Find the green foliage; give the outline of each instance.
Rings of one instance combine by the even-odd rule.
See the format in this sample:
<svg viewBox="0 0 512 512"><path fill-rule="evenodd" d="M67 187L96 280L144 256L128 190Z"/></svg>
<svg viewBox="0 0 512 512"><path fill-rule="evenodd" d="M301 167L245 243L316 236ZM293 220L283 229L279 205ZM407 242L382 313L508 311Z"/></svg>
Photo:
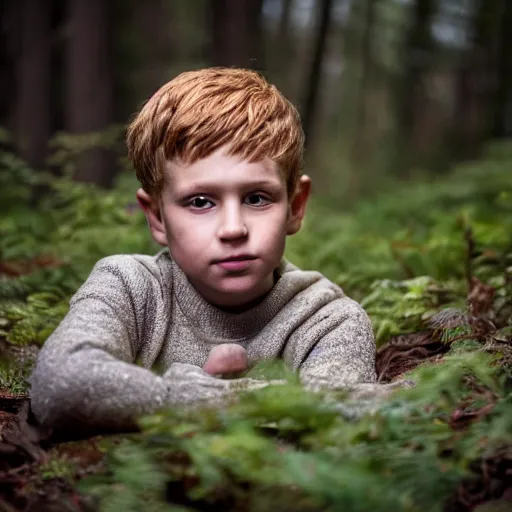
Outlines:
<svg viewBox="0 0 512 512"><path fill-rule="evenodd" d="M26 297L26 301L1 301L0 306L0 321L4 328L0 333L5 335L8 342L16 345L35 344L42 345L57 326L68 310L68 302L66 298L50 292L31 293Z"/></svg>
<svg viewBox="0 0 512 512"><path fill-rule="evenodd" d="M166 476L159 469L144 450L125 441L109 455L107 461L109 469L112 473L112 479L120 483L113 487L94 477L82 483L81 489L98 499L101 504L101 510L106 512L123 510L136 512L140 510L157 511L173 511L178 509L165 504L165 492ZM134 467L138 468L133 472Z"/></svg>
<svg viewBox="0 0 512 512"><path fill-rule="evenodd" d="M478 250L486 249L484 256L499 256L504 249L510 249L512 225L512 202L507 192L511 186L511 179L500 161L488 160L461 167L447 179L435 183L411 184L397 184L392 193L382 194L373 200L361 201L351 213L341 214L315 203L311 208L303 231L297 236L290 239L288 248L290 259L305 268L319 268L340 284L350 293L359 297L364 296L372 283L379 279L401 280L426 275L436 280L460 279L464 277L466 257L465 230L469 225L473 231ZM311 252L312 247L319 248Z"/></svg>
<svg viewBox="0 0 512 512"><path fill-rule="evenodd" d="M428 318L442 306L457 301L457 283L449 284L438 284L431 277L423 276L412 279L400 281L383 280L375 281L370 288L370 293L361 302L373 321L377 343L387 340L390 336L408 332L414 332L420 330Z"/></svg>
<svg viewBox="0 0 512 512"><path fill-rule="evenodd" d="M443 181L405 184L397 183L391 192L383 193L373 200L362 201L349 213L342 213L319 203L313 203L301 233L288 241L287 257L303 269L318 269L341 286L347 294L362 302L371 316L379 344L385 342L391 335L418 330L428 316L441 307L463 307L467 293L467 271L496 288L496 303L510 301L512 290L512 211L511 176L505 170L508 162L503 160L508 145L494 146L487 159L462 166ZM472 237L475 246L468 255L468 232Z"/></svg>
<svg viewBox="0 0 512 512"><path fill-rule="evenodd" d="M14 395L21 395L28 394L29 386L28 380L32 368L32 364L21 364L6 358L2 358L0 361L0 391L7 391Z"/></svg>
<svg viewBox="0 0 512 512"><path fill-rule="evenodd" d="M348 212L314 201L303 231L288 241L287 257L298 266L322 271L363 304L371 317L379 344L393 336L425 330L426 322L444 308L456 308L465 314L469 275L478 278L495 290L487 313L498 328L482 334L476 324L465 323L437 328L438 339L450 346L450 352L435 364L423 364L409 375L417 386L400 391L376 405L376 410L355 420L340 414L340 400L346 407L357 406L342 393L311 394L301 389L296 376L278 364L263 364L250 370L251 378L285 379L286 383L245 394L239 402L223 409L168 410L141 420L142 434L107 450L106 471L82 482L82 489L98 501L100 510L249 510L254 512L296 510L406 511L439 510L463 479L472 475L472 463L491 457L512 442L509 347L512 337L512 202L510 173L503 172L510 161L510 148L495 145L483 161L462 166L442 182L400 184ZM97 260L113 253L155 253L157 248L150 239L143 214L135 207L133 195L137 185L129 168L122 172L114 189L106 191L70 180L73 161L83 148L95 143L94 139L77 140L62 135L53 161L64 170L59 178L33 171L12 154L0 153L0 212L10 214L0 216L0 338L11 345L42 344L67 311L69 298L84 280ZM26 390L27 370L8 364L0 370L0 387L18 391ZM56 462L44 474L67 478L69 467ZM33 195L34 187L48 191L37 199ZM117 136L114 128L109 143Z"/></svg>
<svg viewBox="0 0 512 512"><path fill-rule="evenodd" d="M294 510L320 510L389 511L442 510L443 504L463 476L467 476L469 463L498 447L512 442L512 402L509 397L500 398L492 413L463 431L455 431L450 423L453 413L463 400L468 408L479 408L484 401L484 393L502 393L503 379L491 356L477 352L469 356L457 354L449 356L440 365L420 367L409 376L418 383L417 387L402 391L382 403L378 411L355 422L344 420L328 402L306 392L295 382L247 393L239 403L223 409L199 410L173 409L142 419L143 436L114 451L104 475L87 484L88 490L117 488L130 489L130 511L148 500L155 509L166 503L162 489L163 483L182 482L191 503L211 503L222 498L233 509L244 506L248 510L287 510L287 504L294 502ZM261 509L261 492L272 495L271 503ZM111 496L103 492L102 510L110 509ZM475 393L469 375L485 387ZM158 492L147 495L148 484L152 482ZM130 480L141 474L141 480L136 484Z"/></svg>
<svg viewBox="0 0 512 512"><path fill-rule="evenodd" d="M72 137L62 135L57 141L60 145L54 156L63 167L64 173L59 179L47 173L30 170L20 159L9 153L0 153L0 212L5 208L9 214L0 218L0 301L0 332L12 344L43 343L67 312L69 298L86 279L93 265L101 258L114 253L155 252L156 246L150 238L143 215L136 211L134 201L135 179L128 169L119 176L116 188L112 190L99 190L95 185L74 182L70 176L73 160L81 150L95 144L96 138L77 141ZM32 197L35 186L44 188L47 192L37 200Z"/></svg>
<svg viewBox="0 0 512 512"><path fill-rule="evenodd" d="M47 480L57 478L72 482L76 469L75 464L66 457L53 457L39 465L39 474L43 480Z"/></svg>

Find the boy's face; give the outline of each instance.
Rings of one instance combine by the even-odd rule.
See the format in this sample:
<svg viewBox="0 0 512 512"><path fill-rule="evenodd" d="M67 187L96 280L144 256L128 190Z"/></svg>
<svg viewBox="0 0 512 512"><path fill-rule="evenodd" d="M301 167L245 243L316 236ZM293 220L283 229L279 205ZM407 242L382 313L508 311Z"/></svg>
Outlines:
<svg viewBox="0 0 512 512"><path fill-rule="evenodd" d="M285 181L274 162L269 160L251 163L220 150L190 165L171 162L166 163L166 183L161 194L161 202L158 206L141 188L137 193L139 202L145 211L153 237L161 245L168 246L172 257L201 295L209 302L221 308L234 309L249 307L270 291L274 283L273 272L278 266L283 255L286 235L295 233L300 227L310 189L310 179L303 176L293 200L289 200Z"/></svg>

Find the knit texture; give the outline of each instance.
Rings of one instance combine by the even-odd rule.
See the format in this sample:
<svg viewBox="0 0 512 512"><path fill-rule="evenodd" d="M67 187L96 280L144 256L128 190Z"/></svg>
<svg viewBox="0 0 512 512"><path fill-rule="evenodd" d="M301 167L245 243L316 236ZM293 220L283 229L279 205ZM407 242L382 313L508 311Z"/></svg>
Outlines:
<svg viewBox="0 0 512 512"><path fill-rule="evenodd" d="M90 276L71 300L68 314L43 346L31 379L32 411L41 423L56 427L83 425L107 428L120 428L132 426L136 417L166 406L222 401L241 389L259 388L266 383L248 378L225 380L208 375L201 368L213 346L222 343L238 343L246 349L250 365L262 360L281 358L293 369L298 371L302 382L311 389L348 387L363 382L375 382L375 344L370 320L360 305L344 295L341 289L317 272L300 270L285 260L281 263L273 289L258 305L242 313L227 313L206 302L171 258L166 249L154 256L138 255L120 255L104 258L96 264Z"/></svg>

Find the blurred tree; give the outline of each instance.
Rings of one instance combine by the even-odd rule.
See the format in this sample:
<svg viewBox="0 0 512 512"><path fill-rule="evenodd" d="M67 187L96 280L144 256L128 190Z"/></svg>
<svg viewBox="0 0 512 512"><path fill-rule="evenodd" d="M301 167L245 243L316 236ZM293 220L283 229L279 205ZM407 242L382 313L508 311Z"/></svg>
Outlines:
<svg viewBox="0 0 512 512"><path fill-rule="evenodd" d="M373 142L369 140L367 127L369 104L372 94L372 87L374 87L375 73L375 61L373 44L374 38L374 30L376 22L376 11L379 0L366 0L366 9L360 57L360 66L361 70L357 91L354 136L351 152L351 159L353 167L356 171L349 174L349 189L353 194L357 195L360 187L361 173L368 165L368 160L372 152L368 150L368 146Z"/></svg>
<svg viewBox="0 0 512 512"><path fill-rule="evenodd" d="M22 157L33 167L38 168L43 167L46 157L48 140L51 132L50 73L50 62L51 6L49 0L20 0L17 5L19 20L19 51L16 66L16 99L14 123L15 138L17 148Z"/></svg>
<svg viewBox="0 0 512 512"><path fill-rule="evenodd" d="M278 88L286 93L288 98L292 99L294 86L297 84L297 77L292 71L297 53L297 46L292 28L292 13L294 5L294 0L281 0L279 18L275 26L276 30L272 33L267 33L265 60L266 67L266 71Z"/></svg>
<svg viewBox="0 0 512 512"><path fill-rule="evenodd" d="M319 95L323 61L326 47L326 43L330 25L333 0L320 0L319 9L319 17L313 51L313 54L309 76L309 80L306 81L306 88L302 110L303 127L306 137L306 143L311 146L312 133L318 102Z"/></svg>
<svg viewBox="0 0 512 512"><path fill-rule="evenodd" d="M418 131L416 124L418 120L417 114L421 109L427 95L424 78L429 69L435 53L435 44L432 32L432 25L437 9L437 0L415 0L410 9L410 17L400 52L400 58L402 70L398 77L398 83L395 92L397 132L396 151L397 158L393 164L397 175L407 176L414 167L419 164L415 146L418 140L415 136Z"/></svg>
<svg viewBox="0 0 512 512"><path fill-rule="evenodd" d="M499 30L498 58L497 67L497 89L495 97L493 120L493 136L499 138L512 136L512 28L512 3L508 0L501 0L501 8Z"/></svg>
<svg viewBox="0 0 512 512"><path fill-rule="evenodd" d="M135 87L140 98L146 98L152 94L169 79L168 70L172 55L171 26L171 19L167 7L168 2L164 0L148 0L141 2L134 2L132 11L130 28L137 37L137 46L132 50L138 52L139 58L137 73L130 73L136 82Z"/></svg>
<svg viewBox="0 0 512 512"><path fill-rule="evenodd" d="M234 66L264 70L262 32L262 8L263 0L211 0L207 14L211 35L211 51L210 60L213 65L224 66Z"/></svg>
<svg viewBox="0 0 512 512"><path fill-rule="evenodd" d="M282 4L280 20L279 25L279 36L283 42L288 40L289 33L290 29L290 22L293 0L282 0Z"/></svg>
<svg viewBox="0 0 512 512"><path fill-rule="evenodd" d="M510 0L476 0L469 32L469 44L463 53L457 74L457 100L454 121L455 134L452 152L456 159L463 159L472 158L477 156L483 144L493 132L493 126L497 113L493 112L493 106L498 104L495 100L500 87L499 80L501 63L499 58L500 46L500 38L503 42L506 34L502 33L504 6ZM511 29L507 27L504 32Z"/></svg>
<svg viewBox="0 0 512 512"><path fill-rule="evenodd" d="M65 62L65 89L66 93L65 114L65 127L71 134L82 134L103 130L113 123L113 87L111 54L109 2L101 0L69 0L68 37ZM93 182L103 186L110 186L116 173L115 158L112 152L106 149L97 148L86 151L78 162L74 178L80 181Z"/></svg>
<svg viewBox="0 0 512 512"><path fill-rule="evenodd" d="M19 46L19 32L20 4L5 1L0 3L0 74L1 78L0 83L0 126L12 129L13 101L16 94L16 83L15 76L17 51Z"/></svg>

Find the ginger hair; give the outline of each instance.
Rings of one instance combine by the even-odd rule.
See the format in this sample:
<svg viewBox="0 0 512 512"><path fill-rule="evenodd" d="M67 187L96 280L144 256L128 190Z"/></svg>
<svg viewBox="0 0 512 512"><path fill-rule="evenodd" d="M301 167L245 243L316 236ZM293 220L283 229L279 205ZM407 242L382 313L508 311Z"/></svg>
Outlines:
<svg viewBox="0 0 512 512"><path fill-rule="evenodd" d="M226 146L228 154L253 162L267 158L275 162L285 177L289 196L294 193L302 168L304 145L304 135L297 109L272 85L257 72L244 69L222 68L209 68L183 73L164 85L147 101L128 128L127 138L128 154L134 165L138 179L144 190L153 196L159 196L165 181L164 165L166 161L176 161L189 165L208 156L221 147Z"/></svg>

